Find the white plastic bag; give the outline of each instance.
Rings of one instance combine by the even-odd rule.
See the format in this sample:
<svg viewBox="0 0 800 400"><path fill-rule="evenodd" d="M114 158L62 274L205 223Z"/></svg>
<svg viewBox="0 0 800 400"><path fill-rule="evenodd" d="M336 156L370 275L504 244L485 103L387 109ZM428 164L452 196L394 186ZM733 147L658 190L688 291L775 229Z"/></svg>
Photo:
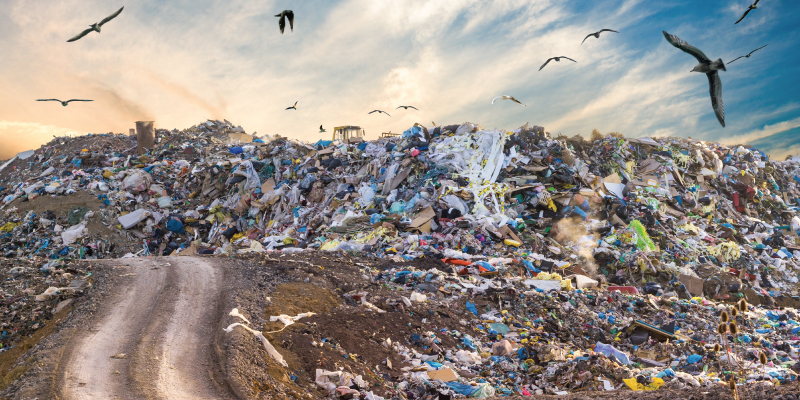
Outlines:
<svg viewBox="0 0 800 400"><path fill-rule="evenodd" d="M85 236L89 233L84 224L80 224L69 228L61 233L62 240L64 245L70 245L76 242L80 238Z"/></svg>
<svg viewBox="0 0 800 400"><path fill-rule="evenodd" d="M144 171L136 171L126 177L123 181L123 187L128 191L135 194L144 191L148 190L153 180L151 175Z"/></svg>

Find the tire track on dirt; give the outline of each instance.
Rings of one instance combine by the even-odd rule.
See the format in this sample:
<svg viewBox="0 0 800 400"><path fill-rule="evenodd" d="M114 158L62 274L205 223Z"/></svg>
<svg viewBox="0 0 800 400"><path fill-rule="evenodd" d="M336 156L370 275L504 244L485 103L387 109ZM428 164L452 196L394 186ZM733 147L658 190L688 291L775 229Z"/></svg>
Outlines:
<svg viewBox="0 0 800 400"><path fill-rule="evenodd" d="M137 275L117 286L112 300L101 306L92 323L94 329L86 333L77 332L69 344L67 360L60 382L60 391L66 399L75 400L105 398L112 399L223 399L236 398L226 383L218 380L221 375L215 358L213 338L220 322L219 309L223 272L210 260L191 257L172 257L118 260L120 264L128 266L128 273ZM110 356L124 352L127 358L115 359Z"/></svg>

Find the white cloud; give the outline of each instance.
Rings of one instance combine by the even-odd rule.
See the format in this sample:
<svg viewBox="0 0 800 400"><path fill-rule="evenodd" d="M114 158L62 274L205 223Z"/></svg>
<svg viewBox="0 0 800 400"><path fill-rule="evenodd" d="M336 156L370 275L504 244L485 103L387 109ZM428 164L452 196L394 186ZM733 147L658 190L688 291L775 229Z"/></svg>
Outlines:
<svg viewBox="0 0 800 400"><path fill-rule="evenodd" d="M209 118L224 118L260 134L279 134L314 141L322 137L317 126L361 125L373 139L381 132L405 130L415 122L459 123L466 120L509 130L528 122L565 134L588 133L594 128L637 136L677 135L708 139L751 129L767 119L762 108L731 113L729 128L721 129L712 114L705 77L688 73L695 60L667 44L654 27L652 36L642 36L642 23L666 6L639 0L599 2L584 13L575 13L576 2L512 0L452 0L432 1L346 0L291 3L296 16L294 30L280 35L274 15L287 3L197 0L190 8L181 3L146 0L130 5L99 34L93 33L73 44L64 41L89 24L115 10L102 0L47 2L29 0L0 1L0 14L8 15L14 26L7 37L1 37L8 57L0 59L0 121L29 121L79 132L126 132L136 120L155 120L158 127L185 128ZM759 92L765 84L750 64L737 70L738 83L729 85L735 73L724 76L726 105L741 103ZM691 43L724 54L740 51L730 40L709 35L688 23L674 31ZM36 97L90 97L96 102L66 107L33 102ZM579 62L550 63L541 73L538 68L548 57L565 54ZM505 94L515 96L529 106L505 102L490 104L491 97ZM580 44L585 35L601 28L617 29L619 34L608 33ZM393 117L366 113L376 108L387 110ZM413 105L421 110L394 110L399 105ZM298 112L283 110L298 100ZM726 20L734 10L722 10ZM30 147L39 147L32 137Z"/></svg>
<svg viewBox="0 0 800 400"><path fill-rule="evenodd" d="M721 138L720 142L724 144L743 144L750 143L759 139L765 138L788 130L800 127L800 117L790 120L784 121L770 125L766 125L760 129L754 130L744 134L730 137Z"/></svg>

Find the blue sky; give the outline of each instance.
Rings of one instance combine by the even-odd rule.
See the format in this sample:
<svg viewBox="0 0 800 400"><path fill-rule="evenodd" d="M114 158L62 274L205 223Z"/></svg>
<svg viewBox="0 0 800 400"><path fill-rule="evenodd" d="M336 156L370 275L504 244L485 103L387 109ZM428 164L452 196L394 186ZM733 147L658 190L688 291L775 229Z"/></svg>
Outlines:
<svg viewBox="0 0 800 400"><path fill-rule="evenodd" d="M326 137L317 126L361 125L373 139L381 132L400 132L417 122L428 125L473 122L488 128L513 129L527 122L567 135L617 131L632 137L669 135L735 143L755 143L778 157L800 152L800 108L797 46L800 39L800 2L793 0L764 0L741 24L733 25L750 2L742 0L667 1L461 0L416 1L412 0L272 1L149 0L115 3L104 0L6 0L0 3L0 40L6 56L0 58L0 158L37 146L56 135L128 131L137 120L155 120L157 128L185 128L210 118L225 118L261 135L275 133L311 141ZM664 41L662 29L703 50L710 58L728 61L765 44L769 46L729 66L721 75L727 127L719 126L710 104L707 78L690 71L697 61ZM124 13L97 32L71 44L64 41L124 5ZM291 8L296 15L294 32L279 33L275 13ZM71 104L37 103L36 98L94 98L94 103ZM555 63L537 71L547 57L564 55L579 61ZM585 35L603 28L619 30L620 34L606 33L580 44ZM511 94L528 106L505 101L490 104L492 97ZM395 109L398 105L415 105L420 111ZM376 108L388 111L392 116L366 113ZM283 110L298 100L298 111Z"/></svg>

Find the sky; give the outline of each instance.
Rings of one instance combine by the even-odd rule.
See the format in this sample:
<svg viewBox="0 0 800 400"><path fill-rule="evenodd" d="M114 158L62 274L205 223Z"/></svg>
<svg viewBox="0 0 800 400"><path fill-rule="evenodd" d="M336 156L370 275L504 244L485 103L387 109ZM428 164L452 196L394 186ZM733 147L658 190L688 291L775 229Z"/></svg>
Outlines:
<svg viewBox="0 0 800 400"><path fill-rule="evenodd" d="M778 158L800 153L800 51L800 2L796 0L764 0L739 25L734 25L751 1L747 0L663 1L630 0L246 0L146 0L115 3L107 0L2 0L0 10L0 160L41 145L56 136L127 131L138 121L155 121L156 128L183 129L210 119L226 119L259 136L276 134L309 141L329 138L335 125L360 125L372 139L384 132L402 132L417 122L427 126L471 122L492 128L512 130L526 123L543 126L553 134L588 136L594 128L604 133L619 132L629 137L670 136L756 145ZM731 60L765 44L770 45L720 71L727 127L719 126L711 106L706 76L689 72L698 61L665 42L663 29L705 52L712 59ZM70 44L66 40L125 5L124 11L101 30ZM295 11L294 31L279 32L277 13L287 8ZM38 98L94 99L85 103L35 102ZM550 62L541 72L538 68L551 56L567 56L577 61ZM507 101L490 102L498 95L512 95L527 106ZM620 31L589 38L581 45L585 35L605 28ZM367 114L376 108L392 114ZM420 109L395 109L408 104ZM297 101L297 110L284 110ZM319 133L320 123L329 133Z"/></svg>

